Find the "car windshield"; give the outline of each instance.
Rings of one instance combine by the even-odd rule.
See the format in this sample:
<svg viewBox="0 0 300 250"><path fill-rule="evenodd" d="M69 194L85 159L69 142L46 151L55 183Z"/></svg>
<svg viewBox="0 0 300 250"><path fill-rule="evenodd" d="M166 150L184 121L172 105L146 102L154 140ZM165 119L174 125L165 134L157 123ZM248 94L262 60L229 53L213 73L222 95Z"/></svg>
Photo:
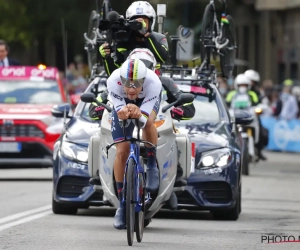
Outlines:
<svg viewBox="0 0 300 250"><path fill-rule="evenodd" d="M11 104L50 104L61 103L63 102L61 94L59 89L58 84L55 80L33 81L27 80L0 80L0 103Z"/></svg>
<svg viewBox="0 0 300 250"><path fill-rule="evenodd" d="M196 110L195 114L193 118L189 120L182 120L179 122L174 120L175 125L185 125L189 123L193 123L199 125L209 123L218 123L221 119L218 107L216 102L214 98L210 103L208 97L200 95L196 95L194 101L194 105Z"/></svg>

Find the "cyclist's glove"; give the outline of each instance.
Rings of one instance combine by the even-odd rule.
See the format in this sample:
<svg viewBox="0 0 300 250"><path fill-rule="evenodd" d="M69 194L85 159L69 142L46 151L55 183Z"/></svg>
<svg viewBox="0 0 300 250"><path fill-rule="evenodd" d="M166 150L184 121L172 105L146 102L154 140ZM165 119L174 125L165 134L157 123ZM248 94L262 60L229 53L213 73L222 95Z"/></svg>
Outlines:
<svg viewBox="0 0 300 250"><path fill-rule="evenodd" d="M99 120L97 119L101 120L105 109L103 106L98 106L96 107L95 107L93 111L91 113L91 118L95 120Z"/></svg>
<svg viewBox="0 0 300 250"><path fill-rule="evenodd" d="M178 120L178 121L182 119L184 114L184 113L183 109L182 109L178 107L174 107L170 112L173 119Z"/></svg>

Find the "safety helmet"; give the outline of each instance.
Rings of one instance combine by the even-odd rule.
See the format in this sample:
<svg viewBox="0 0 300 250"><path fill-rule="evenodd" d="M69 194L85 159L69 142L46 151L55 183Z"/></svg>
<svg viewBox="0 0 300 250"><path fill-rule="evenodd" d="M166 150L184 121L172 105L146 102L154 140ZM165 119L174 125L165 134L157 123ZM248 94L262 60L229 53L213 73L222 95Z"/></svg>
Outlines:
<svg viewBox="0 0 300 250"><path fill-rule="evenodd" d="M258 82L260 81L260 76L258 72L254 70L250 70L252 69L245 71L244 73L251 81Z"/></svg>
<svg viewBox="0 0 300 250"><path fill-rule="evenodd" d="M157 64L157 62L154 55L153 54L149 49L143 48L136 48L138 49L134 49L129 55L127 59L138 59L142 61L148 69L149 69L154 71Z"/></svg>
<svg viewBox="0 0 300 250"><path fill-rule="evenodd" d="M134 1L129 7L126 12L126 18L132 19L135 18L144 16L148 17L150 21L149 26L150 28L151 26L151 31L153 31L155 26L156 17L156 13L154 9L151 5L151 4L146 1Z"/></svg>
<svg viewBox="0 0 300 250"><path fill-rule="evenodd" d="M130 87L137 88L142 87L143 84L145 80L147 73L147 68L143 62L141 60L137 59L127 59L122 65L120 69L120 75L122 83L124 87Z"/></svg>
<svg viewBox="0 0 300 250"><path fill-rule="evenodd" d="M236 90L237 88L238 90L239 85L246 85L246 84L248 85L248 89L250 89L251 85L251 80L244 74L240 74L235 78L234 82Z"/></svg>

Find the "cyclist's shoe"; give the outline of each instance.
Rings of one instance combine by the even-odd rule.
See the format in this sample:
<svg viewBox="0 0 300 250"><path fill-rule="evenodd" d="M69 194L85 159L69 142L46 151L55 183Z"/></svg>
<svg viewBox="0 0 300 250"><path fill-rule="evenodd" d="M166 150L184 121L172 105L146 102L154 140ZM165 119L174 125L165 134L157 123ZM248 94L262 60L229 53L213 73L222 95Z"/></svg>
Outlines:
<svg viewBox="0 0 300 250"><path fill-rule="evenodd" d="M157 168L156 167L154 168L148 168L146 174L147 172L146 183L146 190L151 193L155 192L158 188L159 186L159 173Z"/></svg>
<svg viewBox="0 0 300 250"><path fill-rule="evenodd" d="M126 215L125 208L118 208L115 215L114 220L113 226L117 229L119 230L126 229Z"/></svg>
<svg viewBox="0 0 300 250"><path fill-rule="evenodd" d="M177 197L174 191L172 191L172 193L169 199L166 204L170 210L176 210L178 206L178 202Z"/></svg>

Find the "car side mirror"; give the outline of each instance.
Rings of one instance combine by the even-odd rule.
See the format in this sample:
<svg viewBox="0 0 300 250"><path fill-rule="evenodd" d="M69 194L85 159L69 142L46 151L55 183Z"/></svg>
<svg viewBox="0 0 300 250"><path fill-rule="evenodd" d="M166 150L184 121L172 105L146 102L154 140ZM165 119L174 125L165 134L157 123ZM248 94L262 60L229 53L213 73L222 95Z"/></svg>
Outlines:
<svg viewBox="0 0 300 250"><path fill-rule="evenodd" d="M86 103L91 103L95 101L95 95L92 93L83 93L83 95L82 93L80 97L81 101L82 101Z"/></svg>
<svg viewBox="0 0 300 250"><path fill-rule="evenodd" d="M252 123L253 119L253 117L251 113L247 111L243 110L235 110L234 113L235 119L235 123L239 125L250 125Z"/></svg>
<svg viewBox="0 0 300 250"><path fill-rule="evenodd" d="M71 109L70 104L66 103L59 105L52 106L54 107L51 110L52 117L53 116L57 118L62 118L67 117L65 118L70 118L72 117L69 113Z"/></svg>
<svg viewBox="0 0 300 250"><path fill-rule="evenodd" d="M189 93L184 93L180 94L179 98L179 102L182 103L189 103L193 102L194 98L194 95Z"/></svg>

